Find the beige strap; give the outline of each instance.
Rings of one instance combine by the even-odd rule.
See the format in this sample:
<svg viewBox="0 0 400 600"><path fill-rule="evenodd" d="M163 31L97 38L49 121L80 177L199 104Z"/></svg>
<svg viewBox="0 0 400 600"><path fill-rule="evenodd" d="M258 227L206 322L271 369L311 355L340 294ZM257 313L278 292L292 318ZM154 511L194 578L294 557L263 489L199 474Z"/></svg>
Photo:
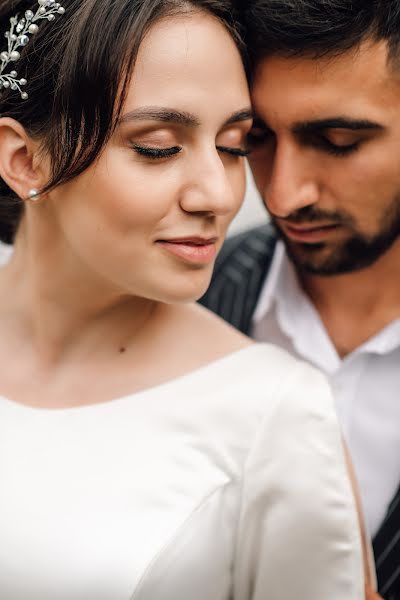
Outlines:
<svg viewBox="0 0 400 600"><path fill-rule="evenodd" d="M344 448L348 470L356 503L360 528L363 551L364 569L366 585L374 591L377 589L377 583L372 549L369 537L366 532L364 513L363 509L357 481L353 465L346 443L343 441Z"/></svg>

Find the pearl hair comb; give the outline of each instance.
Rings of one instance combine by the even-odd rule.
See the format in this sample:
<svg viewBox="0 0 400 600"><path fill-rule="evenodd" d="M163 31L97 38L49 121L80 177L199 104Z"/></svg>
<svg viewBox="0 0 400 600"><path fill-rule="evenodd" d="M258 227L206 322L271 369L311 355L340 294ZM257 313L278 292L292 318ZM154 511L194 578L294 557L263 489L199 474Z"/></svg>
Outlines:
<svg viewBox="0 0 400 600"><path fill-rule="evenodd" d="M36 34L39 29L37 22L44 19L51 21L55 20L56 14L63 15L65 10L57 0L38 0L39 6L35 13L31 10L27 10L24 16L20 18L18 14L10 19L10 30L5 33L8 43L8 49L0 53L0 91L8 89L19 91L23 100L28 99L28 93L21 89L27 85L27 80L23 78L19 78L16 69L6 72L7 68L20 59L20 50L24 48L30 41L30 35Z"/></svg>

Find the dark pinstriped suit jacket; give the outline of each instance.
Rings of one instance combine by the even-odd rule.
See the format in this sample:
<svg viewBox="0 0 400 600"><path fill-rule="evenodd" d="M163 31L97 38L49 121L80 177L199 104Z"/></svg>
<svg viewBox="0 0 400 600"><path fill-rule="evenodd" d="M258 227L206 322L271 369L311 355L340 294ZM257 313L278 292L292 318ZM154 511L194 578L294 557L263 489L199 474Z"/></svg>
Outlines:
<svg viewBox="0 0 400 600"><path fill-rule="evenodd" d="M200 302L244 333L250 335L252 319L261 290L270 268L277 239L275 231L271 225L265 225L236 236L227 240L218 258L210 288ZM393 501L386 518L374 541L374 551L376 560L380 592L385 600L400 600L400 488Z"/></svg>
<svg viewBox="0 0 400 600"><path fill-rule="evenodd" d="M269 225L265 225L227 239L218 258L209 290L200 302L244 333L249 334L251 326L252 317L261 291L262 286L271 264L277 239L274 229Z"/></svg>

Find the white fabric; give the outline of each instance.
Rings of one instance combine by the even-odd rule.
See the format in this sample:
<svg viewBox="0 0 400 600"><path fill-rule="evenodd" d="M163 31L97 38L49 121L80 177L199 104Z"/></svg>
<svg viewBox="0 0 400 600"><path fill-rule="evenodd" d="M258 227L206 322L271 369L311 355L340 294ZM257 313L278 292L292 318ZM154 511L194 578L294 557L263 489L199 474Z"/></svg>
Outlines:
<svg viewBox="0 0 400 600"><path fill-rule="evenodd" d="M333 387L338 415L352 456L359 482L368 526L371 534L375 535L387 512L388 507L398 488L400 480L400 320L395 321L343 360L338 355L315 308L300 286L293 266L287 256L283 243L278 242L270 272L260 296L253 323L253 334L256 340L276 343L294 355L308 361L322 370L329 378Z"/></svg>
<svg viewBox="0 0 400 600"><path fill-rule="evenodd" d="M253 345L170 383L106 403L62 410L34 409L0 397L0 598L7 600L363 600L362 561L356 514L344 463L340 434L328 385L319 373L280 350L267 345Z"/></svg>
<svg viewBox="0 0 400 600"><path fill-rule="evenodd" d="M12 254L13 250L12 246L7 245L1 242L0 243L0 266L2 266L6 264L9 260Z"/></svg>

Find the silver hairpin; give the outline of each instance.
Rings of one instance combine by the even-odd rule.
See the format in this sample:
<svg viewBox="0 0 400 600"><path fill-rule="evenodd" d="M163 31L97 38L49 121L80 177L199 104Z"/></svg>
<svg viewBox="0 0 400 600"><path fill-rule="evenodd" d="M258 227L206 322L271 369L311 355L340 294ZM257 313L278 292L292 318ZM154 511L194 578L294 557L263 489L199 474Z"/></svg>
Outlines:
<svg viewBox="0 0 400 600"><path fill-rule="evenodd" d="M17 62L20 58L20 49L26 46L30 40L29 36L37 33L39 28L36 22L45 19L51 22L55 20L56 14L63 15L65 10L57 0L38 0L39 6L35 13L31 10L26 11L24 17L20 18L18 14L10 19L11 29L5 33L8 43L8 49L0 53L0 91L3 89L9 89L19 91L22 99L26 100L28 97L28 93L20 89L27 85L27 80L23 78L19 78L16 70L12 70L8 73L5 72L7 67L12 63Z"/></svg>

